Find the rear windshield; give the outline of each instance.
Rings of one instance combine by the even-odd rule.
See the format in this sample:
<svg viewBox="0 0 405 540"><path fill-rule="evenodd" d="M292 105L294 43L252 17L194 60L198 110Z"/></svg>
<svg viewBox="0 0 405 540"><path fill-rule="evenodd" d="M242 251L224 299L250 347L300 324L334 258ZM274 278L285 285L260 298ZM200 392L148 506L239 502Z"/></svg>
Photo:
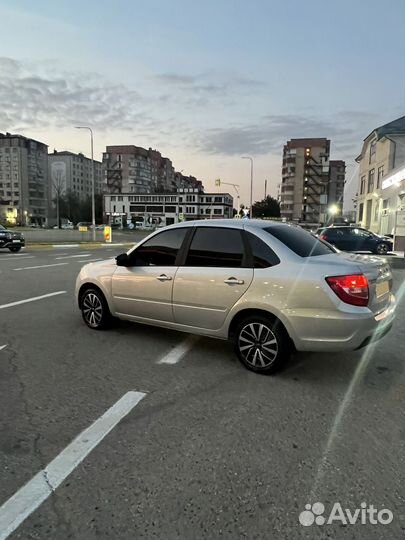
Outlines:
<svg viewBox="0 0 405 540"><path fill-rule="evenodd" d="M316 256L334 253L335 250L312 234L299 227L286 225L287 226L278 226L268 227L264 229L265 231L273 236L284 244L296 254L302 257Z"/></svg>

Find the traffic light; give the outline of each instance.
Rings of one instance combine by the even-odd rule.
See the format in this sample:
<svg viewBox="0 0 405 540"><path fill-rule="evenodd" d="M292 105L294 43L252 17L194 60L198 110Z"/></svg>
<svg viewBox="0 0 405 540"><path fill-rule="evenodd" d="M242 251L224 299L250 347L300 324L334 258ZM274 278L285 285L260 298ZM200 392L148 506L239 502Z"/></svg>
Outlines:
<svg viewBox="0 0 405 540"><path fill-rule="evenodd" d="M215 179L215 186L220 187L221 183L221 182L220 178L216 178L218 179Z"/></svg>

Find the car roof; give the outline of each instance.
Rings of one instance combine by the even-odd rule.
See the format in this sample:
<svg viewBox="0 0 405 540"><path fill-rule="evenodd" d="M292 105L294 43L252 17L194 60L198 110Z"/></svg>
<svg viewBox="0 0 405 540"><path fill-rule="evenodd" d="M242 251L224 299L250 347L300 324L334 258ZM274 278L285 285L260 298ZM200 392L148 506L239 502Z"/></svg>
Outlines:
<svg viewBox="0 0 405 540"><path fill-rule="evenodd" d="M182 227L196 227L194 226L213 227L218 226L225 227L242 229L246 227L261 228L265 228L271 226L284 227L292 225L288 223L270 220L246 219L208 219L204 220L185 221L174 224L165 228Z"/></svg>

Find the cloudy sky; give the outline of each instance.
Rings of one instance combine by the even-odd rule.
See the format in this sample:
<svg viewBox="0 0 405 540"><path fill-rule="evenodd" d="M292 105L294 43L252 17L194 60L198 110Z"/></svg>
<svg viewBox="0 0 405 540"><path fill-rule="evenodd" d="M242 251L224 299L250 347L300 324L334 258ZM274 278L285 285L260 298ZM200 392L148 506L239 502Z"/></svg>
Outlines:
<svg viewBox="0 0 405 540"><path fill-rule="evenodd" d="M280 181L282 146L287 139L298 137L329 137L332 141L332 158L346 160L348 167L348 202L356 184L355 156L360 152L362 139L375 127L405 113L404 33L405 7L403 0L341 0L334 2L319 0L208 0L199 3L188 0L57 0L0 0L0 132L11 131L42 140L52 149L90 152L87 134L73 129L78 124L92 125L95 133L95 151L98 159L107 144L134 144L158 149L173 161L175 168L202 179L207 189L214 189L214 178L240 184L243 202L248 198L249 164L240 156L253 155L255 166L255 198L262 198L266 177L270 193L275 195Z"/></svg>

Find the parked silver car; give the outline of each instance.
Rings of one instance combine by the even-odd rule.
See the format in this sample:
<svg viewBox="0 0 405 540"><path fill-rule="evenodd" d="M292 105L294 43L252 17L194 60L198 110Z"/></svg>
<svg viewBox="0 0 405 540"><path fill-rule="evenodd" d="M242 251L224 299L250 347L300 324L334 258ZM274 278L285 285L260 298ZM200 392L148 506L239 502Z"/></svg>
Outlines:
<svg viewBox="0 0 405 540"><path fill-rule="evenodd" d="M115 259L86 264L81 270L76 283L77 300L85 322L92 329L104 329L113 317L234 341L237 355L246 367L254 371L269 373L283 365L293 347L300 351L346 351L360 348L388 331L394 318L395 300L392 294L392 277L389 265L381 258L340 252L299 227L279 222L252 220L209 220L181 223L156 231L128 252L120 255Z"/></svg>

